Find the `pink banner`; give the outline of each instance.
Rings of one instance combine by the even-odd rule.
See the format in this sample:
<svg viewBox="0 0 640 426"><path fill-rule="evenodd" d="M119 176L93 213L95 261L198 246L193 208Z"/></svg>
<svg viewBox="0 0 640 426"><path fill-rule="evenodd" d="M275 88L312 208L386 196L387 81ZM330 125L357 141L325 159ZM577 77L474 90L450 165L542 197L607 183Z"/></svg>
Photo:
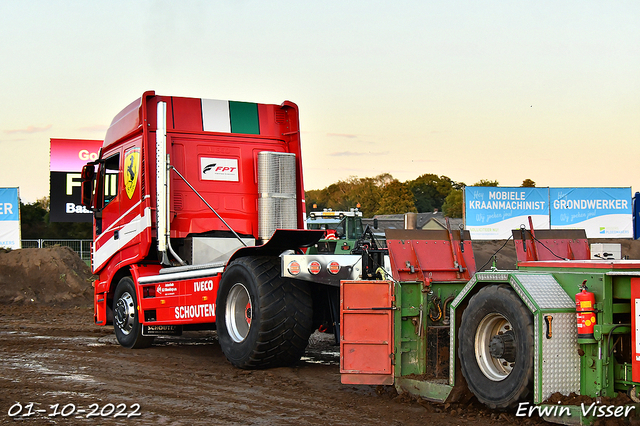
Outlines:
<svg viewBox="0 0 640 426"><path fill-rule="evenodd" d="M85 164L98 158L98 153L103 143L101 140L62 139L61 139L50 139L50 171L61 172L75 172L80 173Z"/></svg>

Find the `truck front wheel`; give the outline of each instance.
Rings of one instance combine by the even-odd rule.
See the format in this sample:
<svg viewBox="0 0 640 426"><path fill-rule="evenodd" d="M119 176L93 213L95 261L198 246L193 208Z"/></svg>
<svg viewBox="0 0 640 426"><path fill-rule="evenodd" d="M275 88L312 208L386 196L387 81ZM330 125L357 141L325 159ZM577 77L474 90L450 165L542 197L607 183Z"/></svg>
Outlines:
<svg viewBox="0 0 640 426"><path fill-rule="evenodd" d="M312 328L312 300L310 292L306 285L282 278L280 274L280 259L271 257L243 257L235 260L228 266L221 279L216 305L216 320L218 337L222 350L227 358L234 366L245 369L268 368L290 365L299 360L304 353Z"/></svg>
<svg viewBox="0 0 640 426"><path fill-rule="evenodd" d="M116 288L113 301L114 325L114 329L116 337L121 346L128 348L142 348L149 347L155 338L142 335L142 324L139 323L135 288L131 277L124 277L119 282Z"/></svg>
<svg viewBox="0 0 640 426"><path fill-rule="evenodd" d="M475 394L479 401L492 408L504 409L513 407L528 396L532 389L533 381L533 320L530 312L514 291L507 286L499 285L493 285L482 288L471 299L463 314L459 332L459 355L462 373L471 391Z"/></svg>

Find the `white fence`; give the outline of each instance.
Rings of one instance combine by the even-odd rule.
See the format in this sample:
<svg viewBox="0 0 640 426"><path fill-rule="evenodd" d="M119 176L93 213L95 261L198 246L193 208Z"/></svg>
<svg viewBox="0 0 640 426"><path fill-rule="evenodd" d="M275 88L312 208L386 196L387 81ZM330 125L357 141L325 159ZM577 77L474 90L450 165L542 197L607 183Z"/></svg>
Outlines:
<svg viewBox="0 0 640 426"><path fill-rule="evenodd" d="M58 246L68 246L78 254L82 260L87 262L90 261L91 255L91 248L92 240L64 239L29 239L25 240L22 240L22 248L44 248Z"/></svg>

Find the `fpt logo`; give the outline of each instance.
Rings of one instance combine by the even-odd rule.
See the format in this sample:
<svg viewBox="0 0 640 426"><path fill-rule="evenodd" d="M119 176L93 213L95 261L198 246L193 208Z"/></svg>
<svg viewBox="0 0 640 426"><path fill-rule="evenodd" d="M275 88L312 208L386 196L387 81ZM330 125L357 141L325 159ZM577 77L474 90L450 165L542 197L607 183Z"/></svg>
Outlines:
<svg viewBox="0 0 640 426"><path fill-rule="evenodd" d="M206 173L211 171L216 165L216 163L213 163L208 165L203 168L203 174L207 174Z"/></svg>
<svg viewBox="0 0 640 426"><path fill-rule="evenodd" d="M239 182L238 161L239 160L230 158L220 158L200 157L201 171L201 179L203 180L226 181Z"/></svg>
<svg viewBox="0 0 640 426"><path fill-rule="evenodd" d="M124 182L127 195L130 200L132 198L136 187L139 174L140 147L134 147L125 151L124 178Z"/></svg>

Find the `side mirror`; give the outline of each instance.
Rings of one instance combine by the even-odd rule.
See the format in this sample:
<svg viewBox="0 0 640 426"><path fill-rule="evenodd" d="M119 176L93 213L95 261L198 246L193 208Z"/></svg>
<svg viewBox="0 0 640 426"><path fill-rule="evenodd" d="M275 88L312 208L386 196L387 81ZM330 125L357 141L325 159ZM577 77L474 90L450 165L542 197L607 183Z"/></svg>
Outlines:
<svg viewBox="0 0 640 426"><path fill-rule="evenodd" d="M378 229L378 220L379 219L375 218L374 217L373 224L374 229Z"/></svg>
<svg viewBox="0 0 640 426"><path fill-rule="evenodd" d="M81 177L81 204L87 208L91 209L92 205L93 192L95 177L95 173L94 164L91 163L84 166L82 170Z"/></svg>

